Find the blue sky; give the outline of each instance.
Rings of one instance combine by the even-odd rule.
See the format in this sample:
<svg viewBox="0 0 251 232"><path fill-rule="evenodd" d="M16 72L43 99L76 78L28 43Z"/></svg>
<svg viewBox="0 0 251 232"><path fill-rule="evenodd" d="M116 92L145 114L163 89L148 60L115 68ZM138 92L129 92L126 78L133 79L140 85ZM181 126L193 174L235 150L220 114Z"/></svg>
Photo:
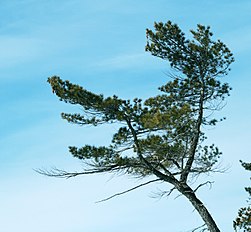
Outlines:
<svg viewBox="0 0 251 232"><path fill-rule="evenodd" d="M101 127L101 129L83 128L68 124L59 118L61 112L76 109L59 101L52 93L46 77L56 75L82 85L89 90L107 95L116 94L124 98L145 97L157 94L157 88L168 80L165 74L169 69L168 64L144 52L146 28L152 28L154 21L165 21L170 20L177 23L186 33L198 23L211 26L216 38L220 38L233 51L236 61L232 66L232 70L226 79L233 88L232 94L221 114L228 119L212 130L207 131L210 140L216 143L224 153L221 164L229 169L226 173L213 175L208 178L216 182L211 189L205 187L198 194L209 209L222 231L232 231L232 222L241 206L245 205L247 196L243 187L250 184L249 175L240 167L239 160L250 161L251 116L251 64L251 2L247 0L234 1L230 0L202 0L198 1L172 0L109 0L103 1L99 0L0 0L0 86L1 112L0 131L0 230L6 232L84 232L125 232L129 231L142 232L184 232L203 223L186 200L180 197L174 201L175 195L159 200L149 197L159 188L164 186L152 185L101 204L95 204L96 201L135 185L137 181L130 178L106 176L88 176L67 180L50 178L39 175L32 169L55 166L69 170L81 170L81 163L70 156L67 150L68 145L107 144L114 128Z"/></svg>

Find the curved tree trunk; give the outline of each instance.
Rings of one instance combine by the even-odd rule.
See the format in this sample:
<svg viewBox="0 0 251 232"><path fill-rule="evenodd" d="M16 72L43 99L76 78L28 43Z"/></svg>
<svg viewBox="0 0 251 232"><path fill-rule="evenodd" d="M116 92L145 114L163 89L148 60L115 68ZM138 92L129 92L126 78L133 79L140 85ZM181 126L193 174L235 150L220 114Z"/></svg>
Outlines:
<svg viewBox="0 0 251 232"><path fill-rule="evenodd" d="M180 182L178 186L176 186L177 190L185 196L191 203L197 211L205 223L207 227L210 232L220 232L220 231L214 220L209 212L202 202L199 200L195 194L195 192L186 184L180 184Z"/></svg>

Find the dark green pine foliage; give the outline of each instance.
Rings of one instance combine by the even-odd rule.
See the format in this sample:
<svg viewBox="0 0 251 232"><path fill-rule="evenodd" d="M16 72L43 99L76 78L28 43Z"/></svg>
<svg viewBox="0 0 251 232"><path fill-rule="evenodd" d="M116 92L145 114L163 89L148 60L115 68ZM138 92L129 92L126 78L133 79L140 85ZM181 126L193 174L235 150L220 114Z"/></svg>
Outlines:
<svg viewBox="0 0 251 232"><path fill-rule="evenodd" d="M234 229L237 231L238 229L244 232L250 232L251 230L251 208L250 204L251 194L251 187L247 187L244 189L248 192L249 196L249 202L248 200L249 205L246 207L241 208L238 213L238 217L235 220L233 224L234 225ZM246 170L251 171L251 163L246 163L241 161L242 166L246 169Z"/></svg>
<svg viewBox="0 0 251 232"><path fill-rule="evenodd" d="M48 173L56 176L69 177L84 174L106 172L117 172L132 175L136 177L155 177L157 181L168 182L178 191L189 199L201 216L210 231L219 231L206 209L200 206L201 202L195 197L195 191L188 184L190 179L200 174L213 171L221 153L215 144L209 145L205 144L206 137L202 129L211 126L215 126L219 120L212 117L214 111L221 109L224 101L231 89L227 83L222 83L221 78L228 74L230 64L234 61L232 53L220 40L214 41L209 27L198 25L197 30L191 30L192 39L187 39L184 34L178 26L169 21L165 23L154 23L155 30L146 29L147 40L146 51L157 57L168 61L173 70L171 80L159 88L161 94L145 99L123 100L116 96L106 97L91 92L78 85L65 81L56 76L48 79L54 93L64 102L82 106L83 113L70 114L62 112L62 118L71 123L82 125L90 125L97 126L102 124L113 123L121 126L113 136L110 146L104 146L98 147L87 145L81 148L71 147L69 149L73 156L82 160L86 165L86 169L79 173L70 173L63 171Z"/></svg>

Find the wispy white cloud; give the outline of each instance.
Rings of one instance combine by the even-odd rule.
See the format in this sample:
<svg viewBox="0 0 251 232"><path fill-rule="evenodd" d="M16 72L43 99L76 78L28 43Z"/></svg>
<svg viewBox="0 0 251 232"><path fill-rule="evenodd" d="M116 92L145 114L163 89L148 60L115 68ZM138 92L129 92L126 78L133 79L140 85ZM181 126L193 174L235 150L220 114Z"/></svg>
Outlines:
<svg viewBox="0 0 251 232"><path fill-rule="evenodd" d="M119 69L138 68L142 69L147 69L150 67L160 67L162 62L155 62L157 58L154 58L148 54L144 52L140 52L136 53L126 54L121 54L111 57L105 58L94 63L92 65L96 67L96 68L105 69L115 69L113 70Z"/></svg>
<svg viewBox="0 0 251 232"><path fill-rule="evenodd" d="M44 53L44 47L46 47L46 45L43 41L38 39L21 37L17 38L9 37L0 37L0 51L1 49L0 58L0 67L9 67L19 63L21 63L21 64L34 59L40 56Z"/></svg>
<svg viewBox="0 0 251 232"><path fill-rule="evenodd" d="M234 53L241 53L245 52L250 53L251 49L251 42L250 44L251 38L251 32L250 27L246 27L248 28L242 28L238 30L233 31L229 34L227 35L228 37L229 42L228 43L231 47Z"/></svg>
<svg viewBox="0 0 251 232"><path fill-rule="evenodd" d="M144 63L147 59L146 55L142 53L137 53L135 54L126 54L118 55L114 57L105 59L102 60L97 62L95 65L97 67L110 68L115 69L126 68L134 66L138 66L140 64Z"/></svg>

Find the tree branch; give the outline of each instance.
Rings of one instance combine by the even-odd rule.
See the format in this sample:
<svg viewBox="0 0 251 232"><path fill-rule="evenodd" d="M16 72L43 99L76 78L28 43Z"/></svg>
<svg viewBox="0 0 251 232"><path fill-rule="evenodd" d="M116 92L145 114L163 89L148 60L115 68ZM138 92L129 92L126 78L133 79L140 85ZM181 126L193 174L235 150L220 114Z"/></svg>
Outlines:
<svg viewBox="0 0 251 232"><path fill-rule="evenodd" d="M101 173L113 171L122 169L120 168L122 167L114 166L116 165L100 169L92 169L80 172L67 172L67 171L56 168L51 169L50 171L43 169L35 169L36 172L43 175L51 177L64 178L68 179L74 177L81 175L87 175Z"/></svg>
<svg viewBox="0 0 251 232"><path fill-rule="evenodd" d="M163 198L164 196L169 197L176 188L174 186L173 188L169 189L171 190L165 191L158 189L159 192L152 193L155 194L151 197L153 198Z"/></svg>
<svg viewBox="0 0 251 232"><path fill-rule="evenodd" d="M154 182L161 181L161 179L154 179L156 180L152 180L136 186L127 190L126 190L122 192L117 193L109 197L102 200L96 202L96 203L100 203L106 201L107 201L113 198L124 194L132 191L141 187L149 184Z"/></svg>
<svg viewBox="0 0 251 232"><path fill-rule="evenodd" d="M191 147L190 153L184 169L183 168L183 173L181 174L180 181L185 183L186 182L191 169L192 165L193 164L196 150L200 136L200 128L202 124L203 120L203 110L204 88L204 84L201 92L200 100L199 113L197 121L195 135L192 142Z"/></svg>
<svg viewBox="0 0 251 232"><path fill-rule="evenodd" d="M203 225L193 229L193 230L190 231L193 232L194 232L200 229L201 229L200 232L208 231L207 230L207 228L205 228L206 224L203 224Z"/></svg>
<svg viewBox="0 0 251 232"><path fill-rule="evenodd" d="M205 185L210 184L210 189L211 187L214 182L210 181L206 181L206 182L199 185L193 190L195 192L201 187Z"/></svg>

